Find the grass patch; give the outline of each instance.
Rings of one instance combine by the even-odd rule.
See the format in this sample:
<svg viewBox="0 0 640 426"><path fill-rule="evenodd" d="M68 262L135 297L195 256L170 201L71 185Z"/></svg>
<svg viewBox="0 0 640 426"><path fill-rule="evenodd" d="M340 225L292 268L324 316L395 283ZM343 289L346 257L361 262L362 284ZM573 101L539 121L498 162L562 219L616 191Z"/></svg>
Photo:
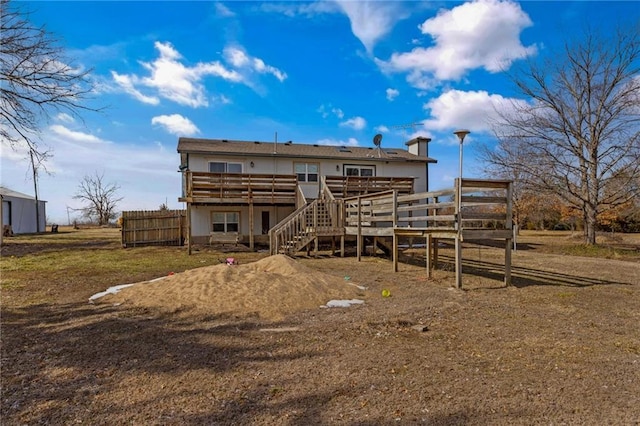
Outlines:
<svg viewBox="0 0 640 426"><path fill-rule="evenodd" d="M640 258L640 254L636 251L623 248L618 248L606 245L597 245L575 244L570 245L561 245L549 247L552 253L573 256L595 257L600 258L613 259L630 260Z"/></svg>
<svg viewBox="0 0 640 426"><path fill-rule="evenodd" d="M6 279L2 278L4 279L0 279L0 289L4 291L17 289L23 287L23 285L19 280L15 279Z"/></svg>
<svg viewBox="0 0 640 426"><path fill-rule="evenodd" d="M0 259L1 280L4 302L14 305L48 303L54 300L74 301L85 300L91 295L114 285L144 281L195 268L222 263L227 254L211 250L202 250L189 256L184 247L158 247L122 248L120 244L120 234L118 229L99 229L95 230L80 230L56 234L16 236L7 241L7 247L3 247L3 255ZM233 254L242 263L252 261L265 256L257 252ZM5 250L16 254L4 255Z"/></svg>

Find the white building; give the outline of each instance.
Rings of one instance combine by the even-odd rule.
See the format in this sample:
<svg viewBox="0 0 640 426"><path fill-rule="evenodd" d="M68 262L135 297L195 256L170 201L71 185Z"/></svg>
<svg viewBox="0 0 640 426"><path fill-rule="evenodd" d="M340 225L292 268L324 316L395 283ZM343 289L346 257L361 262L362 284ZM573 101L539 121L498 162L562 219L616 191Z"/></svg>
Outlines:
<svg viewBox="0 0 640 426"><path fill-rule="evenodd" d="M295 211L314 199L325 196L339 198L393 189L406 193L428 191L428 165L437 161L426 156L428 138L417 138L407 142L408 150L395 148L312 145L288 142L283 143L218 139L179 138L177 150L181 160L179 168L183 175L183 187L181 201L186 203L189 222L189 241L204 243L217 238L221 241L236 238L253 246L254 241L267 242L269 230Z"/></svg>
<svg viewBox="0 0 640 426"><path fill-rule="evenodd" d="M43 232L46 230L46 201L38 200L38 210L36 213L36 201L35 197L25 194L0 186L0 197L2 200L2 225L1 229L5 230L5 225L10 226L13 233L17 234Z"/></svg>

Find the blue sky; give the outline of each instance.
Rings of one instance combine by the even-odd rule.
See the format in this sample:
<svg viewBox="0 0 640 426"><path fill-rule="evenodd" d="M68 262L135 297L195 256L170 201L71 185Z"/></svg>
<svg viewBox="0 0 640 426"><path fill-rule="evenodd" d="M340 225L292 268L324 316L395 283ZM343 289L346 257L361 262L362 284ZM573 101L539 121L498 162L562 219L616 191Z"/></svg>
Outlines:
<svg viewBox="0 0 640 426"><path fill-rule="evenodd" d="M382 147L404 147L404 142L417 135L432 137L428 154L439 161L430 170L431 190L451 187L458 170L458 143L452 132L460 127L472 130L464 145L464 176L481 176L483 167L476 157L476 146L493 141L489 123L497 107L517 97L504 71L531 59L544 58L587 25L608 29L622 23L638 22L640 11L637 2L566 1L560 2L479 0L470 2L369 1L263 2L240 1L218 2L126 2L122 1L20 2L34 11L30 19L58 36L75 66L91 70L96 90L88 106L104 109L100 112L81 112L82 120L63 114L53 114L50 120L42 123L42 146L51 148L54 155L46 164L50 174L40 173L40 198L47 200L47 217L52 221L66 224L69 208L81 207L73 197L83 176L96 173L121 187L119 210L155 209L165 201L170 208L179 208L180 180L176 147L179 136L249 140L286 141L327 144L370 146L375 133L383 133ZM33 195L33 185L24 151L12 150L3 144L1 153L2 185Z"/></svg>

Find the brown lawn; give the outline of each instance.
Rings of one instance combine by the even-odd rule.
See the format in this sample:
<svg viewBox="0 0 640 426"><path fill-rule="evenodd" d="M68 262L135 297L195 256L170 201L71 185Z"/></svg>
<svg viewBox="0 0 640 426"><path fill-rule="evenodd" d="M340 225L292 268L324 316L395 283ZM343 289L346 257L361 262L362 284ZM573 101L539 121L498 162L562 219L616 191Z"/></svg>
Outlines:
<svg viewBox="0 0 640 426"><path fill-rule="evenodd" d="M523 233L513 257L513 287L502 285L503 251L490 245L464 244L463 290L453 289L452 251L442 245L439 267L430 281L425 277L423 249L405 250L398 273L392 273L392 262L384 257L331 257L325 251L319 258L267 259L267 253L242 251L228 253L204 247L187 257L184 249L171 247L119 248L118 230L63 230L60 234L9 238L2 249L1 374L1 424L243 424L247 425L522 424L639 424L640 412L640 235L601 235L599 248L584 247L569 232ZM366 303L344 308L319 308L333 297L362 299ZM116 294L88 303L89 297L113 285L141 282ZM224 266L225 257L234 257L239 265ZM381 297L382 289L390 290L391 297Z"/></svg>

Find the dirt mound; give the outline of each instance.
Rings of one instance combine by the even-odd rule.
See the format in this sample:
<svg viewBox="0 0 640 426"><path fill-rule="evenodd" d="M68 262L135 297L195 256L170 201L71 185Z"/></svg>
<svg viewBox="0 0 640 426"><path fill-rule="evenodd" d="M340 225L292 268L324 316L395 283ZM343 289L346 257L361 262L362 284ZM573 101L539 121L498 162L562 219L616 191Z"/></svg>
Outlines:
<svg viewBox="0 0 640 426"><path fill-rule="evenodd" d="M296 311L315 308L325 304L332 299L343 299L362 298L364 291L341 278L311 269L284 255L274 255L252 263L237 265L222 264L195 269L169 276L161 280L140 283L99 299L97 303L121 303L125 305L151 308L166 312L186 312L204 315L232 315L241 316L256 315L264 319L276 320Z"/></svg>

